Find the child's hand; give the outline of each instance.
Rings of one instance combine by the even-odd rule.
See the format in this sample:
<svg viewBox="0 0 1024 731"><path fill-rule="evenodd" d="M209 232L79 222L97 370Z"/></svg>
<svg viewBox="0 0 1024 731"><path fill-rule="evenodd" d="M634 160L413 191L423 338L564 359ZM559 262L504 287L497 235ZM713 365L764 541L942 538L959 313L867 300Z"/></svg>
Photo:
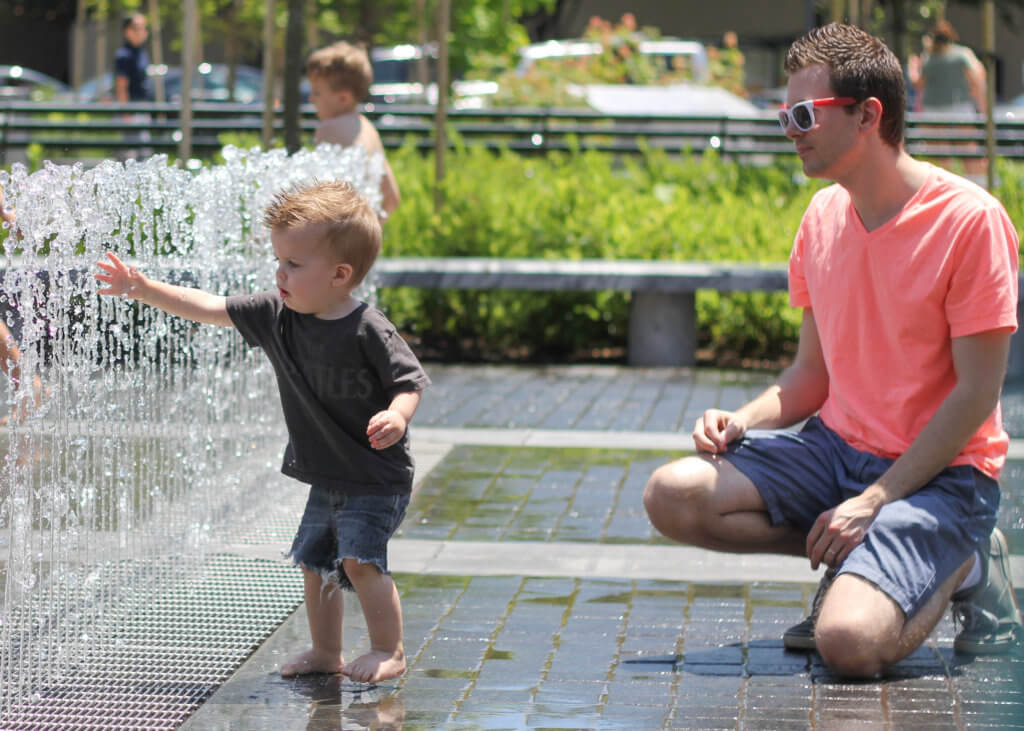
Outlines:
<svg viewBox="0 0 1024 731"><path fill-rule="evenodd" d="M110 263L99 261L95 264L106 273L98 273L94 275L95 279L108 285L107 289L98 290L98 294L105 295L138 297L140 293L136 292L141 284L145 282L144 276L133 267L126 266L113 252L107 252Z"/></svg>
<svg viewBox="0 0 1024 731"><path fill-rule="evenodd" d="M394 410L387 410L376 413L370 420L367 430L367 434L370 440L370 445L375 449L384 449L397 443L405 433L407 425L405 418L398 412Z"/></svg>

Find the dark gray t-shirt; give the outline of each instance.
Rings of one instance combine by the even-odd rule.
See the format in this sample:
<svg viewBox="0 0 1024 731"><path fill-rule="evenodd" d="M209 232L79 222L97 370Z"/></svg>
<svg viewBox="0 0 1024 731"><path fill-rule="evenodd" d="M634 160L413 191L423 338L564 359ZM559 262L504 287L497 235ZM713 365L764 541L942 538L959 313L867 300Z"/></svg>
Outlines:
<svg viewBox="0 0 1024 731"><path fill-rule="evenodd" d="M396 394L424 389L431 381L413 353L382 312L364 303L348 316L335 320L326 320L289 310L275 291L257 294L227 297L227 311L248 345L262 348L274 367L289 437L281 472L303 482L320 484L351 493L407 494L412 487L413 467L407 432L399 443L382 450L374 450L365 434L371 416L387 408Z"/></svg>

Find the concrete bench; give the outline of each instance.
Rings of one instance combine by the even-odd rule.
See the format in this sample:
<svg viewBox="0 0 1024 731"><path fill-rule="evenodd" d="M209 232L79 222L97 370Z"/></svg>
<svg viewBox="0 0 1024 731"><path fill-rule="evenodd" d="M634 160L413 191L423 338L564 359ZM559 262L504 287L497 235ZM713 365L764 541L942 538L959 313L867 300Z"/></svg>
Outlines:
<svg viewBox="0 0 1024 731"><path fill-rule="evenodd" d="M628 362L632 365L651 366L656 365L683 366L695 363L696 339L695 293L700 288L724 292L745 291L784 291L788 288L786 264L769 265L633 260L558 260L455 257L449 258L382 257L375 266L379 286L448 289L576 291L613 290L632 292L628 331Z"/></svg>

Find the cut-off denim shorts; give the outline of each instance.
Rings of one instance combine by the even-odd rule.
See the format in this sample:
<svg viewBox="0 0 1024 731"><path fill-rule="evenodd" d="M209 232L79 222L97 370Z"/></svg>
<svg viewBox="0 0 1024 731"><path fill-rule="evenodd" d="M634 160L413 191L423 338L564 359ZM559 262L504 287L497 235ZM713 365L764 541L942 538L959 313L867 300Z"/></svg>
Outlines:
<svg viewBox="0 0 1024 731"><path fill-rule="evenodd" d="M307 570L319 573L325 584L333 583L348 591L354 589L344 570L343 559L354 559L362 563L373 563L383 574L390 574L387 563L387 544L404 517L410 498L410 494L386 495L365 494L349 495L318 485L312 485L302 519L288 556L297 564Z"/></svg>
<svg viewBox="0 0 1024 731"><path fill-rule="evenodd" d="M996 521L1000 497L999 483L970 465L949 466L914 494L883 506L864 539L846 558L836 574L852 573L873 583L900 606L907 617L915 615L946 579L987 542ZM752 481L767 505L772 525L787 524L807 535L820 514L865 490L891 466L894 460L855 450L817 417L811 418L800 432L777 430L751 430L723 456Z"/></svg>

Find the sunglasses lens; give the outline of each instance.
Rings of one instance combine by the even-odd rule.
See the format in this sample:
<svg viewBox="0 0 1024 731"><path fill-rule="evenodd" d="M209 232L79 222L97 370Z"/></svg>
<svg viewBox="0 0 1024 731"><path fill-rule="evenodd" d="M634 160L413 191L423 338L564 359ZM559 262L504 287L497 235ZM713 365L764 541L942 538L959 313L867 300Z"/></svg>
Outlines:
<svg viewBox="0 0 1024 731"><path fill-rule="evenodd" d="M799 104L792 107L791 114L794 122L799 129L803 131L809 130L814 125L813 113L809 105L805 104Z"/></svg>
<svg viewBox="0 0 1024 731"><path fill-rule="evenodd" d="M783 109L779 111L778 116L778 120L784 132L789 124L790 116L788 110Z"/></svg>

